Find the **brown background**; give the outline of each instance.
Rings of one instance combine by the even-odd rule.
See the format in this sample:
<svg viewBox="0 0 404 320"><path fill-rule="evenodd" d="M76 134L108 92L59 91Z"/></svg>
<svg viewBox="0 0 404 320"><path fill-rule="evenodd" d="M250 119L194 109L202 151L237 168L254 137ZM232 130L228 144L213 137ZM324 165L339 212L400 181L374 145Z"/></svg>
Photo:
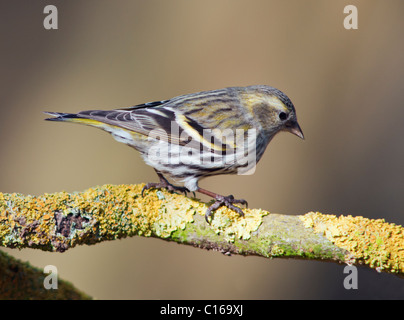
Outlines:
<svg viewBox="0 0 404 320"><path fill-rule="evenodd" d="M77 1L10 1L0 2L0 109L0 191L38 195L47 192L84 190L94 185L149 182L157 180L155 174L132 149L116 142L104 132L88 127L44 122L42 111L76 112L85 109L108 109L168 98L181 94L232 86L259 84L272 85L286 92L295 104L299 121L306 137L305 142L289 134L281 134L274 139L253 176L221 176L202 181L201 186L218 192L248 199L250 206L287 214L301 214L315 209L324 213L361 215L371 218L384 218L390 222L404 225L403 139L404 31L404 2L400 0L377 1L225 0ZM60 276L96 298L127 299L193 299L404 298L404 281L393 276L359 268L359 290L343 289L343 267L335 264L290 260L232 257L153 239L135 237L88 247L79 247L62 254L41 252L34 250L6 251L41 268L49 264L57 266ZM359 29L348 31L343 28L343 7L348 4L356 4L359 11ZM59 9L59 30L43 29L43 8L50 2Z"/></svg>

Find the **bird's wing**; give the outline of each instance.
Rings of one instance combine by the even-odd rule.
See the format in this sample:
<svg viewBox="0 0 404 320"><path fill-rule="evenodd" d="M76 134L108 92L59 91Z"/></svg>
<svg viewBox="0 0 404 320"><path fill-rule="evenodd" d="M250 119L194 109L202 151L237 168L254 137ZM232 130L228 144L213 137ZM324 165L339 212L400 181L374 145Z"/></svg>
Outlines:
<svg viewBox="0 0 404 320"><path fill-rule="evenodd" d="M219 129L226 129L226 125L229 125L228 129L237 127L233 123L242 123L242 117L239 112L233 111L240 106L236 96L224 89L181 96L168 100L151 102L130 107L107 111L101 110L94 110L82 111L76 114L47 113L57 117L47 120L76 122L105 129L105 125L121 128L147 136L153 135L159 139L182 145L187 145L187 147L200 149L204 147L220 153L235 147L235 141L230 138L225 138Z"/></svg>

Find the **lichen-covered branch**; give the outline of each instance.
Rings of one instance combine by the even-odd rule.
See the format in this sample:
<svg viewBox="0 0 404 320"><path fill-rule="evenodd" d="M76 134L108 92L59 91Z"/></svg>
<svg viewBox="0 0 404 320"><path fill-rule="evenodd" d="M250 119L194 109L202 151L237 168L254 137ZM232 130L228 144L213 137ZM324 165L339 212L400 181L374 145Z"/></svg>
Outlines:
<svg viewBox="0 0 404 320"><path fill-rule="evenodd" d="M290 216L270 213L260 209L244 209L245 216L241 217L236 213L226 208L221 208L215 212L210 225L205 222L204 217L207 205L198 200L160 190L148 190L142 198L141 191L143 185L107 185L73 193L62 192L34 197L20 194L0 194L0 246L12 248L36 248L44 250L62 252L77 245L90 244L131 236L157 237L162 239L209 249L218 250L227 254L255 255L266 257L278 257L312 259L354 264L364 264L379 271L384 271L404 275L404 232L402 227L379 220L372 220L361 217L339 217L312 212L299 216Z"/></svg>

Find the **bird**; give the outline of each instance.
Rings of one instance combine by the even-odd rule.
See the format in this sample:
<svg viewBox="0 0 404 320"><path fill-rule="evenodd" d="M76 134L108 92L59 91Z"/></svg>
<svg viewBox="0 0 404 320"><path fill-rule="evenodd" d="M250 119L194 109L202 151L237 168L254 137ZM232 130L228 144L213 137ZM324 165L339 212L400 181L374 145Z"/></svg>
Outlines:
<svg viewBox="0 0 404 320"><path fill-rule="evenodd" d="M266 85L253 85L242 87L231 87L182 95L170 99L139 104L134 106L110 110L89 110L76 113L44 112L52 117L44 120L77 123L99 128L111 134L116 141L123 143L139 151L145 163L154 168L159 179L158 183L152 182L145 184L142 190L142 196L147 189L166 189L171 192L179 192L187 195L187 192L198 192L214 199L213 203L206 209L205 220L210 223L214 211L223 206L235 211L241 216L244 216L243 210L234 204L249 205L245 199L235 199L233 195L225 196L199 187L198 183L201 179L212 176L226 174L246 174L255 170L255 166L261 158L269 143L277 133L285 131L304 139L303 133L297 120L295 107L287 95L280 90ZM166 179L184 184L182 186L174 185Z"/></svg>

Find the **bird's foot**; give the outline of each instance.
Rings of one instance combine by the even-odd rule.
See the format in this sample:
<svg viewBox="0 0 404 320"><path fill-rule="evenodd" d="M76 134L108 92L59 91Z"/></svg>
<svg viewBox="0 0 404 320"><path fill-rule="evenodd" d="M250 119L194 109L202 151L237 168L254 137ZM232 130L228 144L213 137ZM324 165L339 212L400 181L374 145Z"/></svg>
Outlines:
<svg viewBox="0 0 404 320"><path fill-rule="evenodd" d="M170 183L164 178L159 180L161 181L158 183L147 183L142 189L142 193L141 191L142 197L144 196L144 192L145 190L154 189L165 189L169 191L170 192L175 192L184 193L186 197L187 196L187 192L190 192L186 187L176 186Z"/></svg>
<svg viewBox="0 0 404 320"><path fill-rule="evenodd" d="M226 196L216 195L215 197L216 201L208 208L205 214L205 220L206 220L208 224L210 224L209 219L212 215L214 211L223 206L225 206L232 210L236 211L240 216L244 216L242 209L234 205L236 203L242 204L248 207L248 204L246 200L242 199L234 199L233 195Z"/></svg>

